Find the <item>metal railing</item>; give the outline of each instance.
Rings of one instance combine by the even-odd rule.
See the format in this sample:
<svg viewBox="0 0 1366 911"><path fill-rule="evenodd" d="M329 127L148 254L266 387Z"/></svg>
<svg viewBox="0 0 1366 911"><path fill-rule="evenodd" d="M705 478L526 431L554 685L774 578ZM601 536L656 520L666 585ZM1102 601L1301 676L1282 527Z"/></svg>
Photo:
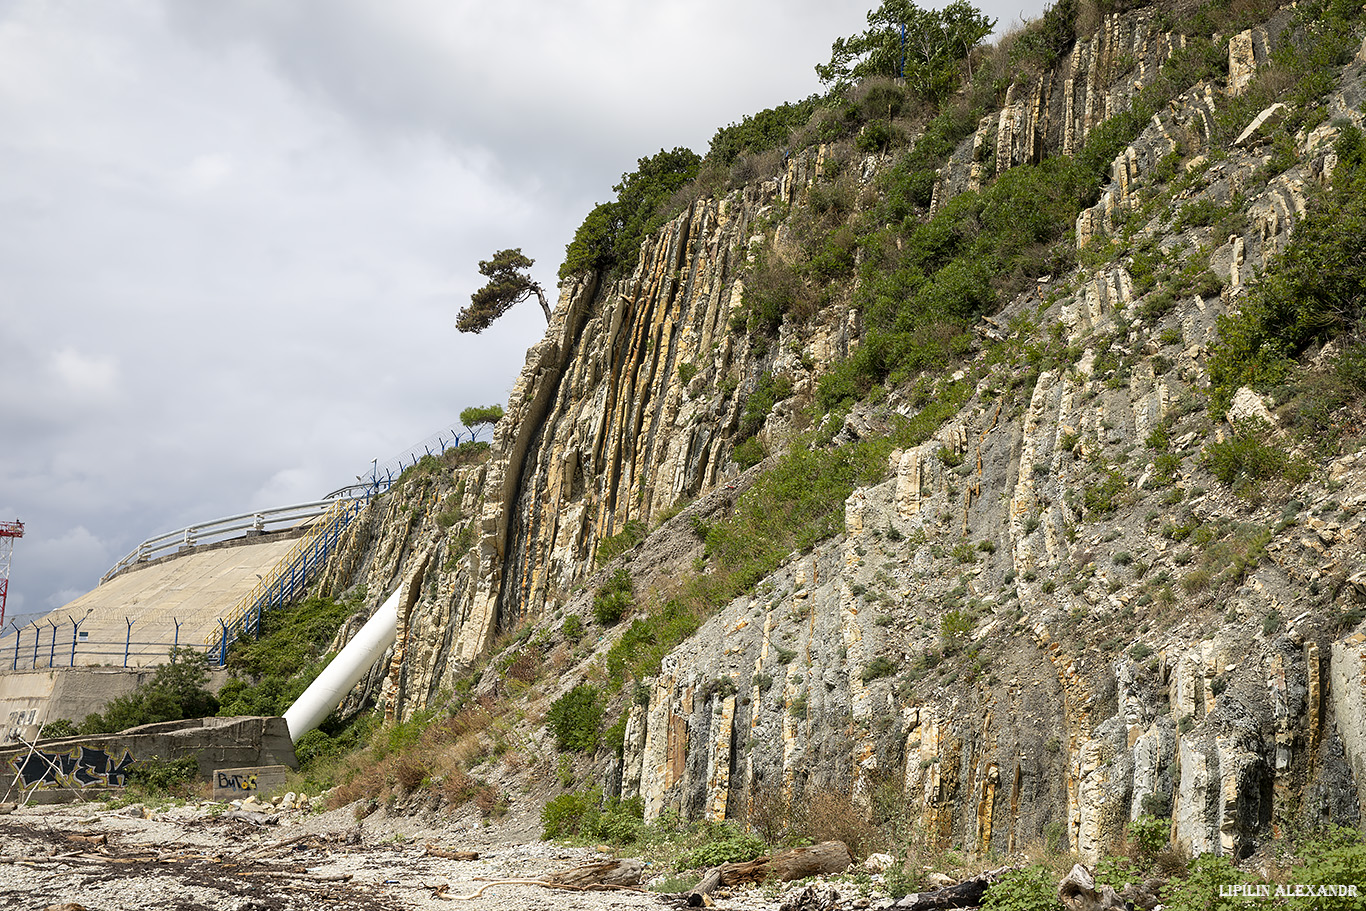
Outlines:
<svg viewBox="0 0 1366 911"><path fill-rule="evenodd" d="M266 576L225 615L218 619L219 629L204 639L204 650L212 655L216 651L219 665L225 664L228 646L245 634L260 634L263 612L268 609L289 603L301 597L350 522L368 501L368 497L333 500L329 509L276 565Z"/></svg>
<svg viewBox="0 0 1366 911"><path fill-rule="evenodd" d="M325 498L318 501L241 514L194 525L148 539L114 565L100 580L100 585L105 583L120 573L139 563L144 563L172 551L178 552L182 548L223 541L247 531L260 533L294 527L301 522L324 515L334 502L333 498Z"/></svg>
<svg viewBox="0 0 1366 911"><path fill-rule="evenodd" d="M448 427L381 464L376 459L367 475L357 476L357 483L333 491L317 501L240 514L197 524L149 538L115 564L100 580L101 585L132 567L189 547L221 542L248 533L280 531L309 521L311 528L259 583L217 622L219 628L199 643L181 643L181 621L173 620L175 632L146 642L131 639L137 621L127 617L124 639L83 639L79 621L67 616L65 624L46 618L0 633L0 669L73 667L78 658L102 657L116 660L83 663L122 664L146 655L162 656L172 647L192 647L206 652L221 665L226 661L227 648L243 634L259 634L264 611L300 599L348 525L371 497L386 492L404 471L415 466L424 456L437 456L462 443L462 434ZM468 434L464 442L474 442L475 434Z"/></svg>
<svg viewBox="0 0 1366 911"><path fill-rule="evenodd" d="M157 664L173 648L192 648L197 651L204 650L200 644L181 641L181 620L173 617L174 633L170 639L161 634L150 640L132 640L132 634L138 621L125 617L126 633L123 639L108 638L91 639L79 629L85 618L78 620L68 615L62 624L47 618L20 626L16 623L0 637L0 671L75 667L79 656L82 666L97 665L129 667L137 659L152 657L157 659L146 663Z"/></svg>

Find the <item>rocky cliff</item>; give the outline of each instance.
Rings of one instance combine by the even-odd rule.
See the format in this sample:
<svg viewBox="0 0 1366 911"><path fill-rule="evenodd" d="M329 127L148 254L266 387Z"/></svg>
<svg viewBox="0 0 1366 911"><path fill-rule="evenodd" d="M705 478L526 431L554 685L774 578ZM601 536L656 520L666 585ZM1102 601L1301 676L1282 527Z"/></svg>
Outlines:
<svg viewBox="0 0 1366 911"><path fill-rule="evenodd" d="M855 490L845 503L843 532L802 553L718 612L610 710L624 725L622 753L578 759L580 778L605 776L612 791L643 798L646 814L753 820L812 788L847 793L857 804L890 803L933 844L987 853L1052 840L1092 858L1123 840L1126 822L1142 815L1169 818L1173 840L1189 849L1245 856L1278 831L1329 820L1359 826L1366 803L1366 638L1356 631L1366 576L1361 550L1366 471L1352 450L1320 458L1317 471L1235 492L1212 473L1210 445L1237 439L1237 420L1261 418L1286 449L1297 447L1263 397L1241 390L1227 420L1206 408L1210 350L1220 323L1288 239L1309 192L1333 173L1333 137L1362 118L1366 62L1335 69L1322 112L1277 146L1265 111L1227 148L1213 138L1289 26L1288 11L1227 41L1227 78L1198 83L1163 105L1113 163L1100 199L1076 218L1077 267L1040 280L979 326L975 353L917 392L902 387L849 413L834 442L883 436L932 397L963 404L928 440L891 452L882 481ZM859 345L863 326L846 289L824 294L810 320L784 320L772 336L747 333L737 316L760 254L782 256L819 196L838 182L863 210L894 156L858 155L847 146L792 153L775 175L691 204L646 241L628 276L567 281L545 338L532 349L489 449L417 468L356 529L326 584L335 589L363 581L375 596L406 579L421 592L400 621L399 642L370 681L391 718L437 703L514 632L560 670L524 695L532 716L579 681L603 681L605 654L627 624L605 627L592 647L559 639L564 617L590 618L594 590L617 566L627 569L642 613L708 565L698 527L731 514L765 463L744 472L735 457L754 392L776 375L790 382L757 431L765 452L779 453L805 430L816 381ZM934 208L1014 167L1076 152L1086 135L1129 104L1187 39L1144 8L1107 17L1051 70L1016 84L939 170ZM524 729L532 777L547 780L554 749L537 723Z"/></svg>

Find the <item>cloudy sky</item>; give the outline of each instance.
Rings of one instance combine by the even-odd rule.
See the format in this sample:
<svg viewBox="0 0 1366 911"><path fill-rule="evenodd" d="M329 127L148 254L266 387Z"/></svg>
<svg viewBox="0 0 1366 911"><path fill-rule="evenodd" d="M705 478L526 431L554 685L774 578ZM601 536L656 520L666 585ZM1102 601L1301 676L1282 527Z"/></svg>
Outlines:
<svg viewBox="0 0 1366 911"><path fill-rule="evenodd" d="M862 29L870 0L106 0L0 0L0 520L22 519L27 533L15 546L7 614L47 611L89 590L109 566L147 537L209 519L316 498L446 427L468 406L505 402L526 351L545 328L538 306L526 303L481 337L458 334L452 318L480 282L477 260L514 245L536 260L535 276L550 288L572 230L639 157L682 145L703 153L718 125L819 90L812 66L827 59L832 38ZM982 4L1003 26L1038 13L1041 2Z"/></svg>

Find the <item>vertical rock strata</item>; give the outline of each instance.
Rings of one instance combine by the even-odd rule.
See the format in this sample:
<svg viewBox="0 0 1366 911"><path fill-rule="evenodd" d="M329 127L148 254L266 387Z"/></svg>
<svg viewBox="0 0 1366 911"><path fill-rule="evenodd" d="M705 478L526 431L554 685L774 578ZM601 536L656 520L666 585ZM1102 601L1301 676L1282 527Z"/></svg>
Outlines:
<svg viewBox="0 0 1366 911"><path fill-rule="evenodd" d="M1165 107L1112 163L1110 184L1075 225L1079 249L1137 233L1217 279L1160 309L1132 257L1042 281L992 321L992 326L1037 322L1061 356L1009 362L980 357L960 375L972 388L961 411L925 443L891 454L886 480L848 497L843 534L799 556L711 618L625 701L621 796L641 798L648 819L670 809L692 818L755 820L808 793L839 794L857 806L894 804L937 845L987 853L1046 843L1094 858L1121 841L1126 823L1146 814L1169 818L1173 840L1191 850L1243 856L1280 828L1323 818L1359 822L1366 805L1366 644L1334 625L1342 604L1319 593L1366 591L1358 511L1366 508L1366 475L1351 455L1335 464L1331 518L1297 519L1276 503L1250 504L1211 484L1199 453L1228 430L1197 423L1217 321L1285 242L1312 186L1330 173L1335 117L1361 122L1362 63L1348 68L1325 123L1296 137L1297 164L1263 180L1269 150L1254 144L1208 163L1204 147L1226 93L1245 90L1283 21L1231 41L1229 88L1199 84ZM836 298L799 333L785 321L776 341L760 346L732 327L747 262L766 236L781 253L788 219L826 167L824 152L791 157L780 176L690 206L647 240L629 277L567 282L545 339L531 350L485 461L409 482L356 526L328 584L335 588L362 578L376 595L425 560L422 592L405 616L383 694L396 718L432 701L505 630L567 610L586 615L601 542L733 482L740 473L731 456L746 397L769 372L788 375L799 395L858 342L858 316ZM935 206L1011 167L1078 150L1089 131L1129 102L1182 43L1141 10L1109 17L1052 72L1015 88L940 171ZM1228 232L1174 218L1187 203L1226 205L1240 199L1248 216ZM1154 205L1159 166L1176 154L1193 177L1165 207ZM1236 545L1264 549L1236 574L1190 543L1203 528L1211 554ZM777 451L793 429L781 403L760 434ZM692 550L665 543L679 574L691 571ZM561 693L602 661L601 649L562 681ZM884 410L915 413L893 392ZM866 188L880 162L858 168Z"/></svg>

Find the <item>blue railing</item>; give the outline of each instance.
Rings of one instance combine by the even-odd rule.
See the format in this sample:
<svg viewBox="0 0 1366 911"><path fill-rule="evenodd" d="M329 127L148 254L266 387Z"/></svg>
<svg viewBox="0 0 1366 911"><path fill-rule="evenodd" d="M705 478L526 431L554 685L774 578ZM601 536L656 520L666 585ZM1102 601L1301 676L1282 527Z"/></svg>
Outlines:
<svg viewBox="0 0 1366 911"><path fill-rule="evenodd" d="M357 483L331 492L318 501L241 514L191 526L149 538L113 566L100 580L101 584L133 566L185 548L240 537L243 532L256 534L293 527L310 520L316 524L254 589L218 621L218 629L198 643L180 642L181 620L174 620L174 634L145 642L131 638L138 621L126 617L125 638L93 640L82 634L78 620L53 621L51 615L22 626L15 624L0 633L0 669L74 667L77 657L115 659L89 663L128 665L131 659L173 647L190 647L204 651L223 665L229 646L244 634L260 634L264 612L302 598L354 517L372 497L386 492L404 471L415 466L424 456L439 456L450 448L476 440L475 436L447 428L411 446L382 464L377 459L366 474L357 476Z"/></svg>

